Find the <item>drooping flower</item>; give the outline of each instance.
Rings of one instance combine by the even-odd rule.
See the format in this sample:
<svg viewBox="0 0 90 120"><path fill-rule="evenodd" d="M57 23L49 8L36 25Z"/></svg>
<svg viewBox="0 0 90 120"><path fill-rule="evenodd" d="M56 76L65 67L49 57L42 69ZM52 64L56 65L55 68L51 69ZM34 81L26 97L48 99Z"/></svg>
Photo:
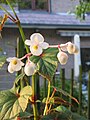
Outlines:
<svg viewBox="0 0 90 120"><path fill-rule="evenodd" d="M30 50L33 55L38 56L42 54L43 50L43 49L47 49L49 46L49 44L45 42L44 41L44 37L39 33L35 33L31 35L30 40L26 40L25 43L25 44L30 46Z"/></svg>
<svg viewBox="0 0 90 120"><path fill-rule="evenodd" d="M36 66L33 62L29 61L28 61L25 66L24 71L27 76L30 76L34 74L36 70Z"/></svg>
<svg viewBox="0 0 90 120"><path fill-rule="evenodd" d="M60 51L59 52L57 55L57 57L59 61L61 64L62 65L66 64L68 59L68 55L64 52Z"/></svg>
<svg viewBox="0 0 90 120"><path fill-rule="evenodd" d="M11 74L12 73L16 71L19 71L22 67L23 65L24 67L24 63L19 59L15 57L14 57L7 58L7 61L10 62L8 66L8 70Z"/></svg>

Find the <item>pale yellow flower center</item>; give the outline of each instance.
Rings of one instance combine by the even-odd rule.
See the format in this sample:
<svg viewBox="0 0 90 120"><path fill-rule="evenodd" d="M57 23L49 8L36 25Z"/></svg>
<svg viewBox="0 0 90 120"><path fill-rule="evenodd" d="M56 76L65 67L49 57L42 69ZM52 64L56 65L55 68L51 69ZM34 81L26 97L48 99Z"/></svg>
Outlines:
<svg viewBox="0 0 90 120"><path fill-rule="evenodd" d="M14 65L18 64L17 63L17 59L16 61L15 59L10 62Z"/></svg>
<svg viewBox="0 0 90 120"><path fill-rule="evenodd" d="M34 50L37 50L38 48L37 44L36 46L35 44L33 47Z"/></svg>

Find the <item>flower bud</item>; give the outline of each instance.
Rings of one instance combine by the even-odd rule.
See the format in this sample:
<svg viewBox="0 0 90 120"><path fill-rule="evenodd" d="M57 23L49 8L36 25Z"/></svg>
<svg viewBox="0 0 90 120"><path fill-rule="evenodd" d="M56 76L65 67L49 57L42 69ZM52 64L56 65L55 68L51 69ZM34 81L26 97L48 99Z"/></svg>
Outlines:
<svg viewBox="0 0 90 120"><path fill-rule="evenodd" d="M66 64L68 59L68 55L65 53L60 51L57 55L57 57L59 61L61 64L62 65Z"/></svg>
<svg viewBox="0 0 90 120"><path fill-rule="evenodd" d="M35 73L36 65L32 62L27 62L24 69L26 75L29 76L33 75Z"/></svg>
<svg viewBox="0 0 90 120"><path fill-rule="evenodd" d="M67 50L69 54L79 53L77 52L79 51L77 46L75 44L69 43L67 47Z"/></svg>

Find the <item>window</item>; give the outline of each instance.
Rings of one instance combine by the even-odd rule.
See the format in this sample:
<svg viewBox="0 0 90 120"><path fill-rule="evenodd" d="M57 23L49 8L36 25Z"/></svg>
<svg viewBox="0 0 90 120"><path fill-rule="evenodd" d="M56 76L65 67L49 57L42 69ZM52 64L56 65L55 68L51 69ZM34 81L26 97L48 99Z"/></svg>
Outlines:
<svg viewBox="0 0 90 120"><path fill-rule="evenodd" d="M82 66L83 72L86 72L90 70L90 48L82 48L81 51L81 56Z"/></svg>
<svg viewBox="0 0 90 120"><path fill-rule="evenodd" d="M19 5L19 9L22 10L26 9L28 10L32 9L30 10L42 10L47 11L48 9L48 0L23 0L23 3L22 0L19 0L18 5Z"/></svg>

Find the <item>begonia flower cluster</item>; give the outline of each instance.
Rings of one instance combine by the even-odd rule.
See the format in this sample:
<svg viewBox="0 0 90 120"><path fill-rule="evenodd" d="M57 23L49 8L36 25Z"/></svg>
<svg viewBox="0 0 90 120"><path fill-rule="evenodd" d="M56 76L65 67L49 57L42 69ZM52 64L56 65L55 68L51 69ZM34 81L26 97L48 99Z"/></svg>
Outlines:
<svg viewBox="0 0 90 120"><path fill-rule="evenodd" d="M24 71L27 76L31 76L32 75L36 72L37 68L37 65L31 61L30 60L30 56L26 55L26 56L21 58L13 57L7 58L7 61L10 62L8 66L8 71L11 73L15 73L13 72L21 70L22 67L24 67ZM25 44L29 46L31 54L30 52L30 55L39 56L42 54L44 49L48 49L48 48L52 47L51 45L50 45L46 42L44 42L44 37L39 33L35 33L30 36L30 40L25 40ZM58 52L59 51L57 55L57 58L61 65L62 65L66 64L68 59L68 56L67 51L69 54L73 54L78 53L78 47L74 44L70 42L67 42L67 43L59 45L55 45L55 46L53 45L53 48L54 47L58 48ZM22 62L22 59L26 58L27 58L26 64Z"/></svg>

